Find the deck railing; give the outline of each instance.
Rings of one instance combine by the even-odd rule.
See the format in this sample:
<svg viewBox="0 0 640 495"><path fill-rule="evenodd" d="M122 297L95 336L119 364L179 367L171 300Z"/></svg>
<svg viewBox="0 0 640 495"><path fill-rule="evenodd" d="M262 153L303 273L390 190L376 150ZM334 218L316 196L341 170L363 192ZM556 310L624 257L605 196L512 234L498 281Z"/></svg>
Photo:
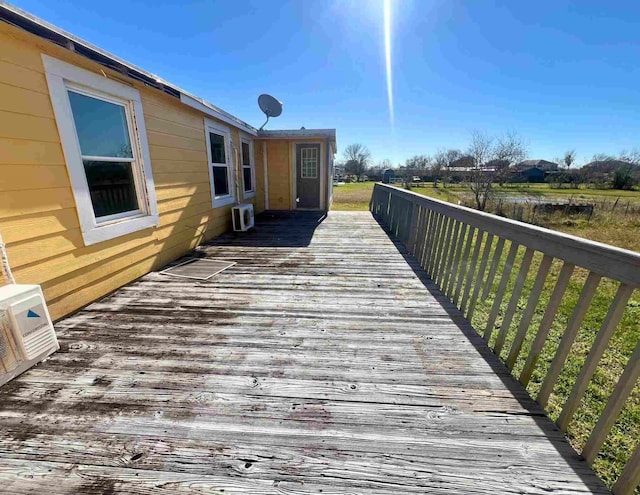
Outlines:
<svg viewBox="0 0 640 495"><path fill-rule="evenodd" d="M515 364L519 360L519 381L527 388L561 306L572 303L564 296L575 271L587 271L586 281L575 304L569 308L572 313L555 349L555 354L543 376L536 400L542 407L546 407L602 279L613 279L617 287L595 339L557 419L558 427L565 433L581 402L635 288L640 287L640 254L429 198L391 186L376 184L373 191L370 208L375 217L407 248L441 290L471 322L478 301L485 301L493 290L494 296L482 334L487 343L493 342L493 349L513 374ZM634 343L635 348L605 407L582 450L583 457L592 464L630 396L640 374L640 342ZM640 442L635 448L613 488L615 494L631 494L640 482ZM546 306L540 299L555 260L560 260L561 267ZM539 324L531 325L536 313L543 309ZM505 347L509 334L510 348Z"/></svg>

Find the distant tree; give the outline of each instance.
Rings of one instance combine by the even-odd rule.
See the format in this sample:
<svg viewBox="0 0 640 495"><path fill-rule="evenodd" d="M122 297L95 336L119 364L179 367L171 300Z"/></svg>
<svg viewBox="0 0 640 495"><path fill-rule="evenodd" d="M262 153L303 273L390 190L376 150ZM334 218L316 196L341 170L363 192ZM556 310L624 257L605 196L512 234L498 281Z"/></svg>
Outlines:
<svg viewBox="0 0 640 495"><path fill-rule="evenodd" d="M447 150L441 150L437 152L433 159L434 164L438 164L438 169L441 170L443 186L446 187L449 181L451 173L451 169L455 163L457 161L463 157L463 153L459 150L455 149L449 149Z"/></svg>
<svg viewBox="0 0 640 495"><path fill-rule="evenodd" d="M612 180L612 186L614 189L625 190L631 190L634 184L634 180L633 176L631 172L631 166L622 166L617 168L614 172Z"/></svg>
<svg viewBox="0 0 640 495"><path fill-rule="evenodd" d="M417 155L410 158L405 161L405 170L404 181L406 189L410 189L414 177L421 177L429 167L431 160L431 158L425 155Z"/></svg>
<svg viewBox="0 0 640 495"><path fill-rule="evenodd" d="M509 133L500 138L493 138L482 132L476 131L472 135L472 139L467 152L473 162L473 167L469 179L469 187L473 194L477 209L484 211L488 201L494 193L493 184L497 179L501 180L501 175L512 165L526 157L526 149L521 139L514 133Z"/></svg>
<svg viewBox="0 0 640 495"><path fill-rule="evenodd" d="M511 172L510 168L517 163L523 161L526 157L526 147L521 139L515 132L509 132L496 140L491 152L493 156L491 159L491 166L494 170L496 179L502 187L505 183L508 177Z"/></svg>
<svg viewBox="0 0 640 495"><path fill-rule="evenodd" d="M430 169L430 173L433 178L433 187L436 188L438 183L438 181L441 177L442 176L443 166L441 162L437 160L433 160Z"/></svg>
<svg viewBox="0 0 640 495"><path fill-rule="evenodd" d="M368 148L362 144L356 143L347 146L343 152L345 163L345 172L355 175L359 178L364 174L371 161L371 154Z"/></svg>
<svg viewBox="0 0 640 495"><path fill-rule="evenodd" d="M493 192L493 175L485 171L485 165L489 162L492 155L493 139L481 132L475 131L472 135L472 140L466 153L473 159L473 169L470 175L469 187L473 194L477 209L483 211L486 209L486 204Z"/></svg>
<svg viewBox="0 0 640 495"><path fill-rule="evenodd" d="M636 165L640 164L640 151L636 149L632 149L632 151L622 150L619 156L619 160L625 162L632 164L636 164Z"/></svg>
<svg viewBox="0 0 640 495"><path fill-rule="evenodd" d="M567 169L569 169L576 159L576 153L575 149L573 149L564 153L563 162Z"/></svg>
<svg viewBox="0 0 640 495"><path fill-rule="evenodd" d="M392 163L389 159L385 159L370 167L366 170L366 174L370 180L378 181L382 180L382 175L385 170L393 167Z"/></svg>
<svg viewBox="0 0 640 495"><path fill-rule="evenodd" d="M578 189L580 185L586 182L586 175L583 170L579 169L572 170L567 170L567 173L571 187Z"/></svg>
<svg viewBox="0 0 640 495"><path fill-rule="evenodd" d="M406 168L413 170L417 172L423 172L429 168L431 163L431 158L426 155L417 155L407 159L405 163Z"/></svg>
<svg viewBox="0 0 640 495"><path fill-rule="evenodd" d="M604 162L604 163L608 162L612 162L616 160L616 158L612 155L604 153L597 153L599 154L594 154L592 158L592 162Z"/></svg>
<svg viewBox="0 0 640 495"><path fill-rule="evenodd" d="M640 178L640 154L636 151L627 152L623 150L618 157L608 154L603 153L594 155L592 161L582 167L586 180L597 187L615 187L614 182L621 187L624 182L623 177L628 174L635 183L636 178ZM618 178L614 181L614 175L619 169Z"/></svg>

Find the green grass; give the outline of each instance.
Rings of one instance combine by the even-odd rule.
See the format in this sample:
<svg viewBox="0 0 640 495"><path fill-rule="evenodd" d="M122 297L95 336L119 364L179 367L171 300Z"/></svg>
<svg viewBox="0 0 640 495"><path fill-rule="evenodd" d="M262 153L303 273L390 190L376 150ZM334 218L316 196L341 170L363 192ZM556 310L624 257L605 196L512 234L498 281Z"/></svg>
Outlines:
<svg viewBox="0 0 640 495"><path fill-rule="evenodd" d="M369 208L369 203L375 182L361 182L359 183L349 183L338 186L334 186L334 198L331 210L348 211L367 211Z"/></svg>
<svg viewBox="0 0 640 495"><path fill-rule="evenodd" d="M583 448L640 337L640 291L635 291L579 407L567 431L567 437L578 453ZM616 291L618 284L611 280L603 279L591 304L547 407L548 415L556 421L579 373ZM594 470L610 486L615 482L640 437L640 385L638 383L610 434L594 464ZM575 269L527 389L535 399L568 323L587 276L587 270ZM562 263L555 259L545 285L519 357L514 367L514 376L519 376L540 323L558 277ZM527 302L527 296L532 288L542 255L537 253L530 269L522 296L518 302L518 311L508 331L501 358L506 359L515 335L521 314ZM485 329L503 269L500 268L486 299L478 298L472 321L473 326L482 334ZM505 297L501 303L499 317L492 331L490 346L495 343L524 252L521 246L508 283ZM501 267L505 264L508 242L501 256Z"/></svg>
<svg viewBox="0 0 640 495"><path fill-rule="evenodd" d="M562 215L539 216L533 220L538 225L593 240L632 250L639 250L640 226L640 214L624 214L628 200L635 210L640 203L640 191L621 191L586 189L552 189L546 184L509 184L504 187L496 186L497 192L513 195L521 192L526 195L573 196L576 201L596 201L596 213L590 220L583 217L567 217ZM351 183L334 187L333 210L364 211L368 209L374 182L363 182L361 183ZM463 184L451 184L445 188L441 184L435 189L430 182L423 187L413 187L412 192L457 204L470 204L468 188ZM620 198L613 212L611 209L618 197ZM580 198L579 195L589 195L588 199ZM533 205L528 205L530 211Z"/></svg>
<svg viewBox="0 0 640 495"><path fill-rule="evenodd" d="M575 189L572 194L577 202L595 202L595 214L589 219L583 216L567 216L562 214L548 215L534 217L532 213L533 204L526 205L525 220L533 218L534 224L592 240L609 244L631 250L638 250L640 246L640 215L637 208L640 203L640 191L615 191L619 193L626 193L624 202L621 198L616 205L617 197L607 196L612 190L583 190L578 191L593 193L589 199L579 198ZM437 188L429 187L413 188L412 191L425 196L443 200L456 204L463 204L471 206L468 187L458 184L445 188L441 186ZM531 189L537 191L538 194L551 195L548 191L557 191L544 184L531 184ZM496 186L497 193L502 193L508 191L510 195L516 195L517 188L510 185L503 187ZM507 206L504 213L508 215L511 211ZM629 200L631 212L626 207ZM570 190L564 189L565 194ZM527 190L526 195L531 195Z"/></svg>
<svg viewBox="0 0 640 495"><path fill-rule="evenodd" d="M640 290L635 290L631 299L567 432L567 438L578 452L583 448L640 337ZM591 219L561 215L538 216L534 223L556 230L633 250L639 250L640 228L640 214L623 215L621 209L599 212L598 207ZM548 414L553 420L557 419L585 360L617 289L618 284L612 280L602 279L547 406ZM594 470L610 487L615 482L640 438L640 384L637 384L594 463ZM575 269L527 389L535 399L570 317L588 274L584 269ZM582 193L590 201L603 201L611 206L618 197L634 204L640 201L640 192L584 189L555 189L543 184L497 187L500 193L551 196L572 195L579 201L585 200L577 195ZM514 376L519 376L551 295L561 267L561 262L557 259L553 264L514 370ZM334 209L367 210L373 183L359 183L335 187ZM501 256L501 265L486 299L479 298L472 321L473 326L482 334L487 323L508 251L508 242ZM518 302L518 311L509 329L501 357L506 359L541 260L542 255L537 253L528 274L522 296ZM433 188L430 184L426 187L412 188L413 192L454 203L463 202L468 191L464 185ZM489 344L495 342L525 249L520 247L495 327Z"/></svg>
<svg viewBox="0 0 640 495"><path fill-rule="evenodd" d="M614 200L619 197L621 201L629 199L634 202L640 202L640 191L636 190L629 191L610 189L599 189L583 185L578 188L561 187L563 188L552 187L548 184L507 184L504 186L497 186L496 191L503 193L511 193L516 192L531 195L565 197L566 196L572 196L577 200L582 198L586 201L592 198Z"/></svg>

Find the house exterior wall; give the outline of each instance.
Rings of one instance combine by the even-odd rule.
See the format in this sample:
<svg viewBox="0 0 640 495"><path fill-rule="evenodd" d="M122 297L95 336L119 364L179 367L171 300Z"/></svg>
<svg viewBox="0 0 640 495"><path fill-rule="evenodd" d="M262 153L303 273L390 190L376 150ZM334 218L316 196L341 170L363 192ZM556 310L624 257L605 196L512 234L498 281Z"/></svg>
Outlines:
<svg viewBox="0 0 640 495"><path fill-rule="evenodd" d="M180 103L178 99L101 66L79 55L7 24L0 23L0 230L7 244L9 259L18 283L41 284L53 319L62 317L184 254L201 242L221 234L231 227L230 205L213 209L205 135L204 114ZM158 226L86 246L81 231L75 202L47 83L41 53L134 87L140 92L159 216ZM256 196L243 202L254 202L257 213L264 209L264 176L261 149L254 137ZM240 130L224 123L230 128L233 145L240 147ZM237 176L237 156L234 152L233 161Z"/></svg>
<svg viewBox="0 0 640 495"><path fill-rule="evenodd" d="M269 210L288 210L292 208L292 194L291 190L292 176L292 165L289 142L286 140L262 140L260 146L266 145L267 149L267 174L268 184L269 206Z"/></svg>
<svg viewBox="0 0 640 495"><path fill-rule="evenodd" d="M325 209L328 201L327 192L327 186L328 182L325 176L327 172L326 151L326 141L322 139L307 138L303 139L281 138L283 139L264 139L256 142L256 150L262 150L262 146L267 145L267 166L269 206L269 210L291 210L296 208L295 201L295 145L304 143L313 144L319 144L321 148L321 175L322 179L320 196L321 200L321 208Z"/></svg>

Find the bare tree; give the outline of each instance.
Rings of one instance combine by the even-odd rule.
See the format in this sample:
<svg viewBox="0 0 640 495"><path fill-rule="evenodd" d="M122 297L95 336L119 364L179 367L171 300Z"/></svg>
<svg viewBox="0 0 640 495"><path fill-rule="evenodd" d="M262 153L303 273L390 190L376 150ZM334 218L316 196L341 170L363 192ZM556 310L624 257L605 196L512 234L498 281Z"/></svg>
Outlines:
<svg viewBox="0 0 640 495"><path fill-rule="evenodd" d="M485 134L478 131L473 131L472 138L467 153L473 160L473 169L470 175L469 187L473 193L477 208L482 211L486 209L486 204L493 191L492 187L494 178L493 175L484 170L492 155L493 139Z"/></svg>
<svg viewBox="0 0 640 495"><path fill-rule="evenodd" d="M431 157L426 155L416 155L409 158L405 161L405 166L409 169L422 172L428 169L431 164Z"/></svg>
<svg viewBox="0 0 640 495"><path fill-rule="evenodd" d="M619 160L632 164L640 164L640 150L634 148L629 151L625 150L621 151L619 156Z"/></svg>
<svg viewBox="0 0 640 495"><path fill-rule="evenodd" d="M526 148L521 138L515 132L510 132L496 139L495 144L492 150L491 167L494 171L497 182L503 187L511 171L509 168L526 158Z"/></svg>
<svg viewBox="0 0 640 495"><path fill-rule="evenodd" d="M563 162L567 169L568 170L575 161L576 159L576 153L575 149L573 149L564 153Z"/></svg>
<svg viewBox="0 0 640 495"><path fill-rule="evenodd" d="M488 201L494 193L493 184L498 179L513 165L526 157L526 149L521 139L514 133L509 133L500 138L493 138L484 133L477 131L472 134L472 139L467 152L473 162L473 169L470 175L469 187L473 194L477 209L484 211Z"/></svg>
<svg viewBox="0 0 640 495"><path fill-rule="evenodd" d="M405 187L410 188L414 176L421 177L424 173L429 167L431 162L431 157L424 155L417 155L410 158L405 161Z"/></svg>
<svg viewBox="0 0 640 495"><path fill-rule="evenodd" d="M371 160L371 153L367 147L358 143L347 145L343 153L345 161L345 172L356 175L359 179L364 174Z"/></svg>
<svg viewBox="0 0 640 495"><path fill-rule="evenodd" d="M438 170L444 172L443 179L443 186L446 187L451 173L451 169L455 162L462 158L463 154L460 150L454 149L449 149L447 150L440 150L434 157L433 162L438 164Z"/></svg>
<svg viewBox="0 0 640 495"><path fill-rule="evenodd" d="M599 154L594 154L592 158L592 162L612 162L616 160L615 156L609 154L603 153L597 153Z"/></svg>
<svg viewBox="0 0 640 495"><path fill-rule="evenodd" d="M438 183L438 180L441 178L442 174L443 166L441 162L437 160L434 159L430 167L430 171L431 175L433 178L433 187L436 188Z"/></svg>

